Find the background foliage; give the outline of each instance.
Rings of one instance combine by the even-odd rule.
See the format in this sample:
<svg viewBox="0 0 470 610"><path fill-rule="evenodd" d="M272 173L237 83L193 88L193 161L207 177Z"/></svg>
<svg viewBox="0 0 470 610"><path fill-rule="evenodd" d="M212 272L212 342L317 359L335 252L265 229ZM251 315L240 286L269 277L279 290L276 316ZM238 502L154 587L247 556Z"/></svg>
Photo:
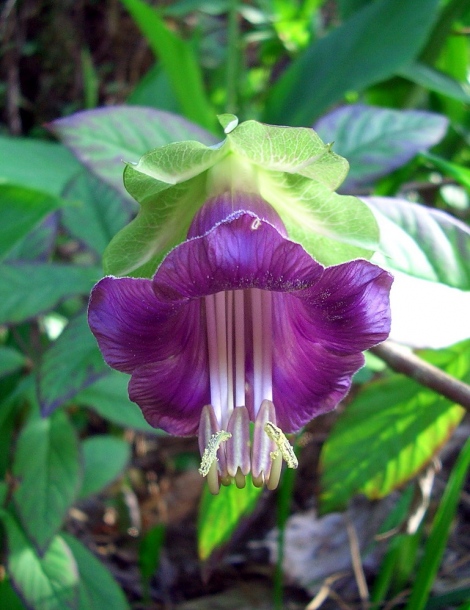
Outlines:
<svg viewBox="0 0 470 610"><path fill-rule="evenodd" d="M139 409L127 399L127 377L106 368L86 322L85 309L90 288L103 274L103 253L114 235L135 216L138 205L123 185L123 161L132 162L161 145L190 139L210 145L225 138L215 116L223 112L276 124L312 127L351 163L340 194L359 196L373 213L381 230L377 261L395 273L392 338L418 351L421 358L466 384L470 382L470 239L469 220L470 156L468 2L460 0L336 0L180 1L147 3L142 0L71 3L7 1L2 10L0 168L0 608L31 609L160 607L204 594L203 582L192 588L180 577L170 591L161 586L172 535L171 498L180 481L191 481L198 461L195 443L184 440L176 447L144 421ZM456 608L470 600L468 581L442 579L452 533L461 535L457 556L468 556L470 544L459 501L470 459L463 408L445 397L387 368L376 356L368 355L366 368L358 374L353 392L335 415L309 425L297 441L301 465L295 482L290 472L277 494L277 569L269 581L275 607L282 608L284 533L289 515L316 506L323 515L345 509L359 493L374 501L392 494L393 502L381 531L391 530L379 567L369 575L370 593L344 593L352 604L368 598L373 607ZM211 591L224 591L244 576L220 562L239 541L257 539L256 527L275 525L273 495L248 486L245 491L227 488L216 499L204 492L200 504L197 545L206 575L217 575ZM423 476L449 440L438 490L423 493ZM304 608L313 589L305 586L288 602ZM118 569L120 560L137 567L131 584ZM423 520L410 530L410 517L416 514L415 491ZM119 549L130 549L131 560L110 550L110 538ZM194 509L182 524L195 532ZM127 250L119 262L118 272L130 264ZM125 184L133 192L130 167ZM463 434L451 435L462 421ZM200 483L192 483L199 500Z"/></svg>

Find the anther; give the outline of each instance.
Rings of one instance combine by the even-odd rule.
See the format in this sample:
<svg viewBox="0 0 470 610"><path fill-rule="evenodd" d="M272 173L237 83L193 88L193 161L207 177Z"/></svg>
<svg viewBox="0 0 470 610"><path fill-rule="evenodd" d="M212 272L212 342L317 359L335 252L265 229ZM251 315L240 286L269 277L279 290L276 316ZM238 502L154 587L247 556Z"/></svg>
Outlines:
<svg viewBox="0 0 470 610"><path fill-rule="evenodd" d="M265 423L264 429L269 438L272 439L277 446L288 467L294 469L298 467L298 461L292 446L281 429L271 422L269 421Z"/></svg>

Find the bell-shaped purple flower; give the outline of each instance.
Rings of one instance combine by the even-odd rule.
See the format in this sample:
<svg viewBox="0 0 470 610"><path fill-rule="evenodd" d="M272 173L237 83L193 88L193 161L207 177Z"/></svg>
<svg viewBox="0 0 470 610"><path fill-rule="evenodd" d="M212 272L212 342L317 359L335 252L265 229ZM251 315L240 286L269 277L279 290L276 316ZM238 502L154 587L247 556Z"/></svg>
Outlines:
<svg viewBox="0 0 470 610"><path fill-rule="evenodd" d="M151 279L105 277L93 288L89 308L89 323L108 365L131 375L128 396L140 406L149 424L176 435L198 434L202 457L201 472L208 475L210 490L217 494L220 482L245 485L245 476L251 471L255 484L276 488L283 458L291 468L297 466L294 453L283 433L295 432L316 416L333 409L349 390L352 376L364 363L362 352L387 338L390 327L389 291L393 278L384 270L362 259L326 268L313 259L300 244L290 241L276 212L257 195L227 192L206 203L193 220L187 240L169 252ZM249 432L249 421L256 422L252 441Z"/></svg>

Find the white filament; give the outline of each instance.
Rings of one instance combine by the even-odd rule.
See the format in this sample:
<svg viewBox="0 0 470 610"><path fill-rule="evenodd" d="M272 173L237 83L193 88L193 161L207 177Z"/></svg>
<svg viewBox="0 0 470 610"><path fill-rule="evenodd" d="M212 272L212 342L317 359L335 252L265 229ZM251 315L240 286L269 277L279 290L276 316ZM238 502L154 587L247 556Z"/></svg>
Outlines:
<svg viewBox="0 0 470 610"><path fill-rule="evenodd" d="M235 406L246 406L245 390L246 384L245 357L245 290L235 291L224 291L205 297L208 340L211 398L215 414L220 426L225 427ZM253 386L254 416L255 418L264 399L272 401L273 396L272 387L272 294L268 291L253 288L249 290L249 304L251 308L253 341Z"/></svg>

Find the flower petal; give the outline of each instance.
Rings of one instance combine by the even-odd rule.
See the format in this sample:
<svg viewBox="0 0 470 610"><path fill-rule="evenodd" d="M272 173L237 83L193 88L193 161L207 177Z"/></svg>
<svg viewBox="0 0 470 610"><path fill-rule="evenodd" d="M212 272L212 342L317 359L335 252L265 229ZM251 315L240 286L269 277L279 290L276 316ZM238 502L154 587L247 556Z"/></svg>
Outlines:
<svg viewBox="0 0 470 610"><path fill-rule="evenodd" d="M153 361L168 341L162 334L162 322L167 324L172 312L168 305L156 300L150 280L130 278L117 278L109 276L104 278L95 285L91 294L88 312L88 319L90 327L97 340L106 362L113 368L131 374L136 367Z"/></svg>
<svg viewBox="0 0 470 610"><path fill-rule="evenodd" d="M273 324L273 376L274 398L279 424L284 431L294 431L318 415L333 409L349 390L352 376L364 363L362 351L387 338L390 327L389 294L392 278L388 273L366 261L358 260L334 267L327 268L319 282L304 291L287 295L274 294L273 309L275 317Z"/></svg>
<svg viewBox="0 0 470 610"><path fill-rule="evenodd" d="M276 291L286 291L299 290L319 280L324 270L323 266L318 263L298 244L287 239L272 225L247 212L239 212L220 223L203 236L188 240L170 252L156 273L153 280L156 295L163 300L183 300L207 295L226 290L245 289L254 287Z"/></svg>
<svg viewBox="0 0 470 610"><path fill-rule="evenodd" d="M284 224L276 211L271 205L258 195L254 193L235 191L228 191L208 200L203 207L198 210L193 219L188 234L188 238L192 238L203 235L212 229L214 226L230 217L238 212L248 212L257 216L260 220L264 220L274 226L282 235L287 236L287 233Z"/></svg>
<svg viewBox="0 0 470 610"><path fill-rule="evenodd" d="M312 316L316 326L303 331L313 333L328 347L329 351L335 351L341 354L349 354L366 350L387 338L389 334L391 320L389 294L393 279L392 275L383 269L364 260L355 260L336 266L326 268L319 282L302 293L301 297Z"/></svg>
<svg viewBox="0 0 470 610"><path fill-rule="evenodd" d="M210 397L205 326L200 301L187 302L184 307L175 307L173 303L159 301L154 294L151 280L142 279L106 277L97 284L93 290L89 307L89 323L107 363L114 368L133 375L129 385L130 398L141 407L147 420L152 426L161 428L173 434L194 434L197 429L202 405L209 403Z"/></svg>

